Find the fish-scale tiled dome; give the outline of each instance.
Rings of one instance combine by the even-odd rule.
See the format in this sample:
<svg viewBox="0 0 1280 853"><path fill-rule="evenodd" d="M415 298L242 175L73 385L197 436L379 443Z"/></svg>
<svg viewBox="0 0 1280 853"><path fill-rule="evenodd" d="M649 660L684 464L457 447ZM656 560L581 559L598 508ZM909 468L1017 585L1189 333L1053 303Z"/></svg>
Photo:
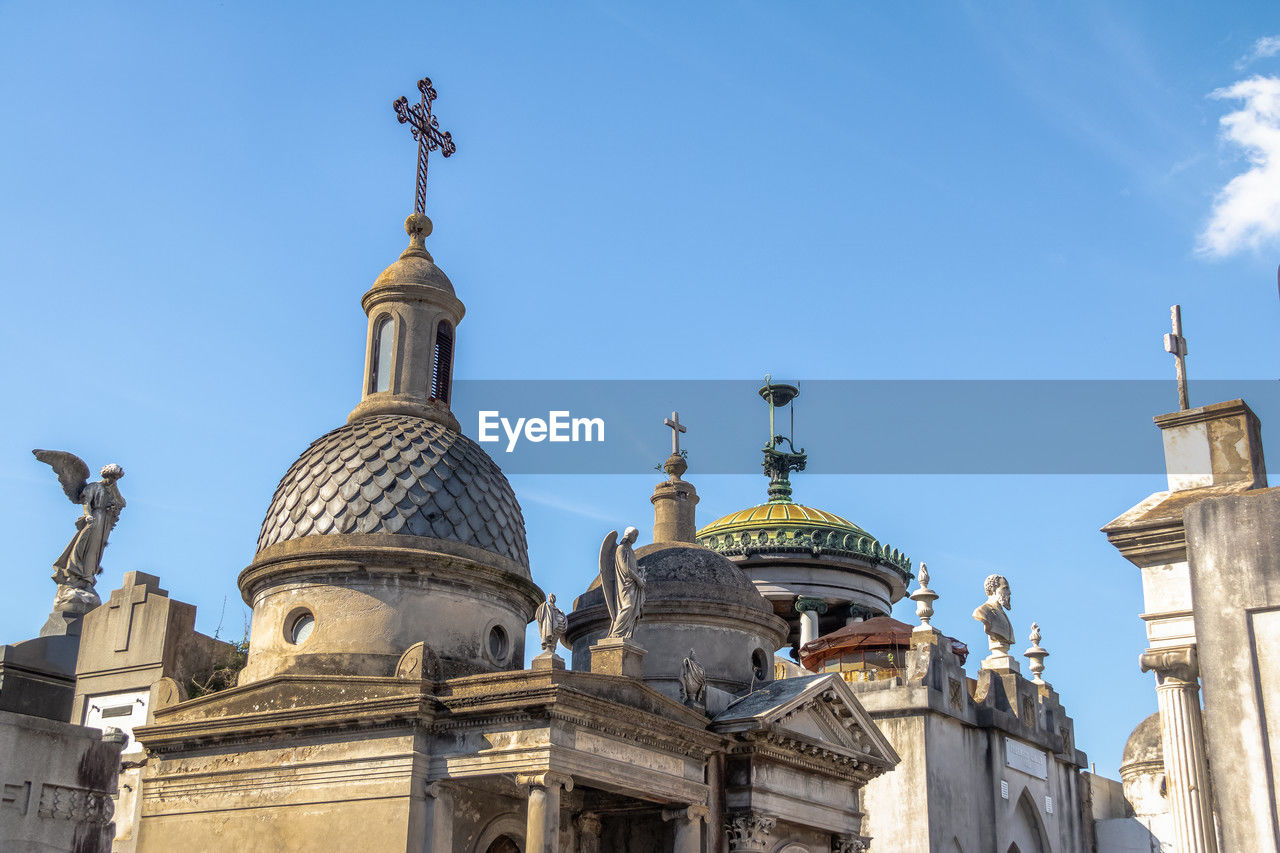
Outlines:
<svg viewBox="0 0 1280 853"><path fill-rule="evenodd" d="M266 514L258 542L258 552L276 543L313 535L383 533L430 537L460 542L498 554L528 567L527 541L521 509L506 478L490 457L469 438L430 421L407 415L380 415L363 418L334 430L313 442L282 478Z"/></svg>

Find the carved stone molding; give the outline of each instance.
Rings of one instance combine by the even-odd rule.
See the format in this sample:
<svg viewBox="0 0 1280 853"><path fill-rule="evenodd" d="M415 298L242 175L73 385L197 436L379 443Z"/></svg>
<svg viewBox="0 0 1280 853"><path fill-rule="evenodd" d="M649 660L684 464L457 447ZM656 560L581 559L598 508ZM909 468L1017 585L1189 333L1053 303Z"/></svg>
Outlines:
<svg viewBox="0 0 1280 853"><path fill-rule="evenodd" d="M869 849L869 839L861 837L848 835L839 835L832 838L832 853L863 853Z"/></svg>
<svg viewBox="0 0 1280 853"><path fill-rule="evenodd" d="M828 609L828 604L822 599L800 596L796 600L794 606L797 612L801 612L811 611L820 614L825 614Z"/></svg>
<svg viewBox="0 0 1280 853"><path fill-rule="evenodd" d="M1139 662L1142 672L1155 671L1160 684L1170 679L1194 684L1198 677L1198 661L1194 645L1164 649L1149 649L1141 654Z"/></svg>
<svg viewBox="0 0 1280 853"><path fill-rule="evenodd" d="M768 848L777 819L752 811L735 811L730 813L725 827L728 840L729 853L762 853Z"/></svg>

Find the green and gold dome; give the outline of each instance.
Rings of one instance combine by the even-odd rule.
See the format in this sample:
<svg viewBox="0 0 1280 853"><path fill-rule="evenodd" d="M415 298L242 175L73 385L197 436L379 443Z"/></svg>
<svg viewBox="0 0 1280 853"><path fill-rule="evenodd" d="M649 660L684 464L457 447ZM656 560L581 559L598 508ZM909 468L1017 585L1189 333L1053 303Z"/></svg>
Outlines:
<svg viewBox="0 0 1280 853"><path fill-rule="evenodd" d="M729 557L774 554L846 555L871 560L901 572L905 581L911 577L911 560L898 550L881 544L867 531L839 515L793 502L786 497L729 514L697 531L697 544Z"/></svg>

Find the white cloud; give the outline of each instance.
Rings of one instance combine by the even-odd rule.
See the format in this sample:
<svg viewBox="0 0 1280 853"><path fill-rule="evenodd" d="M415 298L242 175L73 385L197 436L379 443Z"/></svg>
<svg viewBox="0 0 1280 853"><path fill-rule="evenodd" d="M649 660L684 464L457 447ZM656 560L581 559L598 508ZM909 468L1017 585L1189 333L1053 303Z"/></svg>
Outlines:
<svg viewBox="0 0 1280 853"><path fill-rule="evenodd" d="M1226 143L1239 147L1252 166L1228 182L1215 197L1209 221L1199 238L1198 251L1216 257L1225 257L1246 248L1255 249L1280 237L1280 78L1256 76L1212 92L1210 98L1243 101L1243 107L1220 118L1221 137ZM1280 38L1275 50L1280 53Z"/></svg>
<svg viewBox="0 0 1280 853"><path fill-rule="evenodd" d="M1260 59L1269 58L1280 54L1280 36L1265 36L1257 40L1249 53L1239 59L1235 64L1236 70L1242 70L1251 63Z"/></svg>

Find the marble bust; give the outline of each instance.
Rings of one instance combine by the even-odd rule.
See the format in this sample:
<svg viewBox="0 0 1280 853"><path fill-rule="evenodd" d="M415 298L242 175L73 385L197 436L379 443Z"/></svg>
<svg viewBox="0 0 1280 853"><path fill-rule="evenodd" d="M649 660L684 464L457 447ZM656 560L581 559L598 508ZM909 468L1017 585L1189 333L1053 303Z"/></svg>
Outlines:
<svg viewBox="0 0 1280 853"><path fill-rule="evenodd" d="M1014 641L1012 625L1005 611L1011 609L1011 592L1007 579L1002 576L993 574L987 577L984 583L984 590L988 599L973 612L973 618L982 623L987 634L992 654L1007 654L1010 646Z"/></svg>

